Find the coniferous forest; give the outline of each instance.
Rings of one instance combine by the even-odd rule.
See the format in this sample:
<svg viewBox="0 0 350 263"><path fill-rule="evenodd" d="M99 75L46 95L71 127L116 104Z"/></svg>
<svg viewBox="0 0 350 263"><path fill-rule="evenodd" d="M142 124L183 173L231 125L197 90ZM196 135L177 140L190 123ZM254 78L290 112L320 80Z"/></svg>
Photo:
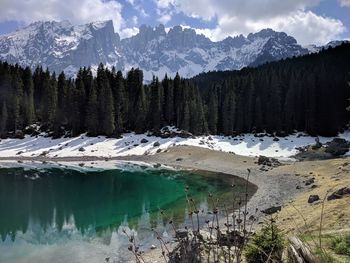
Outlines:
<svg viewBox="0 0 350 263"><path fill-rule="evenodd" d="M338 47L326 49L318 53L266 64L255 68L245 68L239 71L211 72L201 74L191 79L183 79L178 75L173 79L166 76L161 80L154 78L151 84L144 85L142 69L131 69L125 76L114 68L108 69L101 64L95 77L89 68L81 68L74 79L68 78L62 73L58 75L38 66L33 73L29 67L25 68L4 62L0 63L0 134L2 138L23 134L28 126L35 123L40 124L42 130L57 138L64 135L76 136L86 131L91 136L99 135L118 136L127 130L141 133L147 131L157 131L165 125L172 125L197 135L210 133L228 135L246 132L290 133L296 131L305 131L309 134L331 136L345 128L349 120L349 115L346 109L350 95L350 88L348 84L350 77L350 44L344 44Z"/></svg>

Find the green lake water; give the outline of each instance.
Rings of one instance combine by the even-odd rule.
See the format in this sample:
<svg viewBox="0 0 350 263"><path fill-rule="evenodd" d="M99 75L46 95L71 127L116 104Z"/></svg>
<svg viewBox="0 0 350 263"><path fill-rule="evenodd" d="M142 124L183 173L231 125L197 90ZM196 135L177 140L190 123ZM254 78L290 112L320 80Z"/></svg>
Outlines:
<svg viewBox="0 0 350 263"><path fill-rule="evenodd" d="M190 194L201 208L206 209L208 205L207 196L208 191L227 201L232 191L230 186L232 178L222 174L214 174L203 172L196 172L153 169L86 171L52 168L48 169L20 168L0 168L0 263L49 262L104 262L105 257L110 257L118 262L124 262L130 255L127 250L127 239L122 232L123 228L136 234L142 249L148 249L151 244L158 245L151 230L153 227L166 238L170 238L171 234L170 228L167 224L168 220L173 219L179 227L188 221L186 199L184 188L188 185ZM235 178L236 191L243 191L245 183L242 179ZM252 194L256 189L250 186L249 190ZM164 215L159 214L160 209L165 209Z"/></svg>

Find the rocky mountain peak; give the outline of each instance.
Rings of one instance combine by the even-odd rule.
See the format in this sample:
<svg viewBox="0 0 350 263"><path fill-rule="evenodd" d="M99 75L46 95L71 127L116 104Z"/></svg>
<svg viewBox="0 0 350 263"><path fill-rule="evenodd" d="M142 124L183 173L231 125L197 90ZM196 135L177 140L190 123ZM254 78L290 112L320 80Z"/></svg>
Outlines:
<svg viewBox="0 0 350 263"><path fill-rule="evenodd" d="M131 37L121 40L118 34L114 32L113 22L111 20L88 23L84 25L73 25L67 21L60 22L50 21L35 22L24 28L0 37L0 59L33 67L40 65L54 71L59 72L63 70L70 75L74 75L80 66L90 66L95 69L99 63L104 63L127 72L131 67L143 69L146 80L151 80L154 75L162 77L167 73L172 78L177 72L185 77L191 77L202 72L213 70L227 70L238 69L250 65L254 66L265 62L304 54L309 51L299 45L295 39L282 32L277 32L270 29L264 29L259 32L250 34L246 37L242 35L227 38L216 43L203 35L197 34L194 29L175 26L169 29L168 34L162 24L155 27L141 25L137 34Z"/></svg>

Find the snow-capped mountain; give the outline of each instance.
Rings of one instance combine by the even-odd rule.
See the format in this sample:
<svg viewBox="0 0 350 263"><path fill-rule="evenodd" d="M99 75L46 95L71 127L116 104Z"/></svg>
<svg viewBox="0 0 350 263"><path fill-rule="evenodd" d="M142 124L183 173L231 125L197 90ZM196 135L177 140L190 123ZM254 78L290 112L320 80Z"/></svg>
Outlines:
<svg viewBox="0 0 350 263"><path fill-rule="evenodd" d="M255 66L266 62L309 53L309 50L300 46L294 38L282 32L276 32L270 29L265 29L257 33L249 34L246 38L242 35L233 38L229 37L219 42L214 42L203 35L199 35L192 29L175 26L167 32L163 24L155 28L142 25L136 35L122 40L114 30L112 21L96 22L78 26L75 26L66 21L61 22L36 22L24 28L9 34L0 36L0 59L26 66L35 67L40 65L54 71L59 72L63 70L70 75L74 74L80 66L90 66L95 69L99 62L126 71L133 67L138 67L143 70L145 80L150 80L153 75L163 77L165 73L173 77L177 72L184 77L191 77L199 73L209 71L239 69L246 66Z"/></svg>

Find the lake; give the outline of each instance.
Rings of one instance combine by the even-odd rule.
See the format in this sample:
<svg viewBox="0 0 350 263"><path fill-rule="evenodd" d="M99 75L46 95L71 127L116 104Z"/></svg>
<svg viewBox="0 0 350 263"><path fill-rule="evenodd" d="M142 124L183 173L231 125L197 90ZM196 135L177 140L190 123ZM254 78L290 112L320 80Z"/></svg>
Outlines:
<svg viewBox="0 0 350 263"><path fill-rule="evenodd" d="M151 244L158 245L152 228L165 237L171 239L171 227L166 223L171 219L180 227L188 223L188 215L185 188L188 187L190 195L203 210L207 209L210 204L207 199L209 192L224 200L229 200L232 195L232 177L222 174L163 169L151 169L139 166L135 169L120 169L92 171L87 171L65 168L50 167L40 168L0 168L0 263L45 262L82 262L86 263L103 262L106 257L117 258L119 262L124 262L130 255L127 249L128 241L123 230L137 234L140 246L144 249L149 249ZM240 195L244 191L245 181L235 177L234 182L235 186L234 195ZM249 184L250 195L257 189ZM159 213L162 208L165 213Z"/></svg>

